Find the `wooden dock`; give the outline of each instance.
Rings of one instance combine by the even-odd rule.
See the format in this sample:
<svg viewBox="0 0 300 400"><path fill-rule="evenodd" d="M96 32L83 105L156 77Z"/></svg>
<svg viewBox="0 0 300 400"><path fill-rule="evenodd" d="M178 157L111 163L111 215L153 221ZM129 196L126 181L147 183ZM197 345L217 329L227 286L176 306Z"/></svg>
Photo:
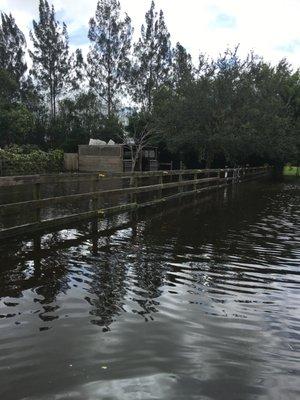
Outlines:
<svg viewBox="0 0 300 400"><path fill-rule="evenodd" d="M87 220L93 220L107 217L111 215L134 211L138 209L162 204L168 201L196 195L265 176L271 173L271 167L256 167L252 168L218 169L157 171L149 172L120 173L110 174L103 172L98 173L62 174L22 176L12 176L0 178L0 191L24 187L31 192L31 200L19 198L17 202L6 202L0 205L0 240L41 232L45 232L78 223ZM76 193L62 195L58 190L56 195L45 196L42 190L43 186L68 185L73 183L78 186ZM47 218L42 217L43 211L60 209L64 204L71 208L71 213ZM16 222L11 226L6 226L3 220L10 215L14 216ZM102 198L113 199L117 203L111 205L108 199L109 206L102 207L100 203ZM26 216L27 211L31 216L25 223L19 224L17 215ZM81 192L80 183L86 184L89 189ZM98 188L105 182L108 189ZM73 208L72 203L78 204ZM34 215L34 220L32 220L32 211Z"/></svg>

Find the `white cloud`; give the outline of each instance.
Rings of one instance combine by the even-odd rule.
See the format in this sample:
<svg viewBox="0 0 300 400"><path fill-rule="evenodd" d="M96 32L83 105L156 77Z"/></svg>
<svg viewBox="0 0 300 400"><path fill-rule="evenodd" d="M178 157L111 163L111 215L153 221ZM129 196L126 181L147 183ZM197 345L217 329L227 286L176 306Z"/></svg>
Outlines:
<svg viewBox="0 0 300 400"><path fill-rule="evenodd" d="M187 0L183 1L169 0L156 0L157 8L163 8L173 44L179 41L191 52L196 60L200 51L212 56L216 56L228 46L232 47L239 43L242 54L252 50L265 57L265 59L274 63L286 56L296 69L300 64L300 46L291 46L300 40L299 20L300 10L300 0ZM74 32L88 30L88 19L94 15L97 0L52 0L58 14L67 20L69 33L71 37ZM0 9L6 12L12 12L20 28L25 32L27 37L33 18L37 18L38 10L38 0L0 0ZM144 15L150 4L150 0L121 0L122 8L131 16L135 30L137 36L144 19ZM225 15L235 21L232 27L225 26L215 24L219 15ZM85 44L84 48L85 52L89 46Z"/></svg>

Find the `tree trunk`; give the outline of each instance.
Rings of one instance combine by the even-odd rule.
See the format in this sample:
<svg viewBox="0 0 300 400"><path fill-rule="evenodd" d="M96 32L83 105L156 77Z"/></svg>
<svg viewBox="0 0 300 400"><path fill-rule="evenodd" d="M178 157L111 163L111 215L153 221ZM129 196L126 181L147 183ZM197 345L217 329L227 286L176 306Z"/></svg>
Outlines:
<svg viewBox="0 0 300 400"><path fill-rule="evenodd" d="M107 66L108 75L107 78L107 103L108 111L107 109L108 117L109 118L111 117L112 109L112 100L111 83L112 75L111 56L111 22L110 20L109 27L109 37L108 46L107 53L108 51Z"/></svg>
<svg viewBox="0 0 300 400"><path fill-rule="evenodd" d="M112 105L111 96L111 89L110 78L108 78L108 90L107 103L108 111L107 109L108 117L109 119L111 116Z"/></svg>
<svg viewBox="0 0 300 400"><path fill-rule="evenodd" d="M53 117L53 91L52 82L50 82L50 118L52 121Z"/></svg>
<svg viewBox="0 0 300 400"><path fill-rule="evenodd" d="M53 120L57 119L56 118L56 91L54 86L53 91Z"/></svg>
<svg viewBox="0 0 300 400"><path fill-rule="evenodd" d="M148 110L150 113L152 106L152 81L153 83L152 78L153 80L152 71L152 64L150 67L150 73L148 89L147 98L148 106Z"/></svg>
<svg viewBox="0 0 300 400"><path fill-rule="evenodd" d="M207 150L206 155L206 163L205 167L206 169L210 169L214 158L214 155L212 151L211 150Z"/></svg>

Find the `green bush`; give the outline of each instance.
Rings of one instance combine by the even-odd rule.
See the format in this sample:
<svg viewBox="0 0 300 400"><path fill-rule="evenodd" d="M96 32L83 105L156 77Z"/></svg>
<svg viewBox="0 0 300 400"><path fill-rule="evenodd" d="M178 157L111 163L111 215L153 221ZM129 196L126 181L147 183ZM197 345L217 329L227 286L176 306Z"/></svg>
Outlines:
<svg viewBox="0 0 300 400"><path fill-rule="evenodd" d="M300 174L300 167L292 166L288 164L284 167L283 174L287 176L299 176Z"/></svg>
<svg viewBox="0 0 300 400"><path fill-rule="evenodd" d="M63 168L63 151L58 149L52 150L48 152L45 152L39 149L35 146L18 146L14 145L0 150L0 162L2 167L0 173L2 172L2 175L33 174L48 173L61 172Z"/></svg>

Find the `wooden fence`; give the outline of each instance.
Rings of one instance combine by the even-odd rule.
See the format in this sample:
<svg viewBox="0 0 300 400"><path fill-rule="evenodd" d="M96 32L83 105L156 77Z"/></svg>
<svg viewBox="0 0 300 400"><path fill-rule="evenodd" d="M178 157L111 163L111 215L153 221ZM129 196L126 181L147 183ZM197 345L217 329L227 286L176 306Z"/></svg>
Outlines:
<svg viewBox="0 0 300 400"><path fill-rule="evenodd" d="M179 170L125 173L117 173L113 174L103 173L68 174L19 176L0 178L0 194L2 189L21 187L32 188L32 195L30 200L18 199L18 202L9 202L0 205L0 240L30 233L52 230L54 228L63 227L86 220L106 217L110 215L132 211L145 207L158 205L168 201L202 193L268 175L271 170L270 166L250 168L190 170ZM69 184L83 182L88 183L90 190L73 194L64 195L56 194L50 197L43 197L41 189L44 185ZM41 211L59 208L64 204L69 205L74 202L79 203L79 207L74 207L71 214L43 219ZM18 217L13 226L6 227L2 222L4 218L9 215L16 217L20 215L24 216L29 210L34 212L34 221L18 224ZM100 201L105 196L109 198L118 198L117 204L109 207L99 207ZM118 182L119 188L99 189L99 182L108 182L109 187L114 187L113 182Z"/></svg>

